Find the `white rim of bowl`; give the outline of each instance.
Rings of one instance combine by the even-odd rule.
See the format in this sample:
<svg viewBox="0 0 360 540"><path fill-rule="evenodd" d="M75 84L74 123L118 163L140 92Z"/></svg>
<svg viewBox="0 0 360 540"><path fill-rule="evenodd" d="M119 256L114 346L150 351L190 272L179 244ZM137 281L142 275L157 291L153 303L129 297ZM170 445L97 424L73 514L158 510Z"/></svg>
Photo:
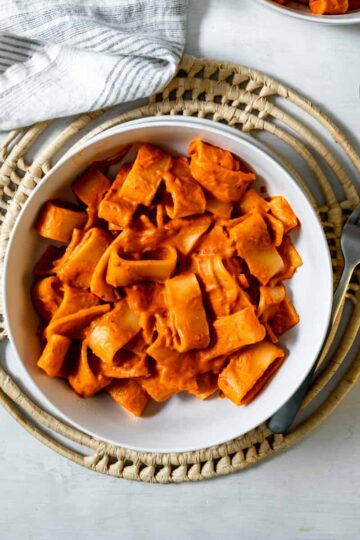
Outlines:
<svg viewBox="0 0 360 540"><path fill-rule="evenodd" d="M110 128L86 141L81 145L74 148L72 152L65 153L54 166L44 177L32 192L19 214L9 239L4 259L2 289L4 314L3 314L9 340L17 358L28 378L34 386L42 399L51 409L55 409L62 419L79 430L87 433L91 436L98 438L97 434L91 430L88 431L53 404L38 385L34 382L18 351L9 323L7 306L9 302L6 286L7 278L7 270L9 255L14 238L22 216L31 200L53 173L60 168L66 161L86 148L97 144L105 139L118 133L130 131L134 128L156 126L160 124L174 127L184 125L198 127L202 125L210 131L217 132L222 132L234 138L240 138L245 145L254 147L268 158L274 161L289 177L299 195L306 203L316 219L316 225L324 243L327 260L329 283L329 289L326 322L314 357L302 379L299 379L295 387L290 389L285 395L281 403L277 405L267 412L265 417L262 416L250 430L260 425L273 415L276 411L280 409L297 390L312 368L320 352L326 337L330 321L333 295L333 273L330 253L325 234L315 212L305 194L291 174L275 156L267 150L257 141L251 140L234 128L206 119L173 115L168 117L148 117L144 119L138 119ZM108 443L141 452L150 452L162 454L196 451L205 446L186 449L167 449L161 450L136 446L131 447L126 444L103 438ZM212 442L211 447L226 443L228 440L219 439ZM233 439L242 436L246 432L241 432L232 436Z"/></svg>

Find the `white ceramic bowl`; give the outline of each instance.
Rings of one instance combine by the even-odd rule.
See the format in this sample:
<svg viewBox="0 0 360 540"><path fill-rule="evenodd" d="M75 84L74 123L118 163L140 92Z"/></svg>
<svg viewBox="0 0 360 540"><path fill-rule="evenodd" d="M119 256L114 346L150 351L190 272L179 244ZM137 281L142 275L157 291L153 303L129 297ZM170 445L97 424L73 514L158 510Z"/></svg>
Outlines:
<svg viewBox="0 0 360 540"><path fill-rule="evenodd" d="M267 6L277 12L303 20L322 24L337 25L352 25L360 23L360 10L352 11L342 15L315 15L310 12L308 7L295 2L291 2L287 5L282 5L272 0L255 0L261 4Z"/></svg>
<svg viewBox="0 0 360 540"><path fill-rule="evenodd" d="M163 117L131 122L111 129L64 156L31 194L18 219L11 236L5 260L3 297L6 323L12 345L15 350L14 361L22 364L27 375L21 382L23 386L35 384L41 395L41 403L57 411L58 416L84 431L106 441L139 450L160 452L193 450L217 444L241 435L266 420L291 396L310 370L323 342L329 321L332 299L332 276L331 263L325 237L315 213L302 191L284 168L258 145L244 137L235 130L210 121L177 117ZM212 399L202 402L191 396L181 394L161 405L152 402L144 418L136 419L122 409L105 393L90 399L81 399L72 392L65 381L49 378L35 365L41 348L36 333L38 319L31 305L29 290L32 278L32 268L47 243L36 234L33 227L38 212L45 200L59 196L70 196L70 185L74 178L92 162L113 155L122 144L144 141L159 145L172 152L186 153L189 141L195 137L230 150L250 164L259 177L258 183L266 185L269 194L282 194L288 199L302 223L301 229L293 234L293 240L303 259L304 264L289 283L289 288L301 320L298 326L285 334L281 342L289 351L287 359L268 387L248 407L237 407L228 400Z"/></svg>

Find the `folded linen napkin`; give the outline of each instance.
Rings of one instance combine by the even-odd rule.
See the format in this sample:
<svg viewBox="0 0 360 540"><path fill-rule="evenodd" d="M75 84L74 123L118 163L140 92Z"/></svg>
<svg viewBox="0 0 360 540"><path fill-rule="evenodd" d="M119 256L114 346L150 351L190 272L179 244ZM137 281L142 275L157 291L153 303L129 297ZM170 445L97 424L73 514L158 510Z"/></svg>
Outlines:
<svg viewBox="0 0 360 540"><path fill-rule="evenodd" d="M0 110L0 129L4 130L27 125L41 120L94 110L151 95L166 85L174 75L183 51L185 41L187 0L33 0L0 0Z"/></svg>

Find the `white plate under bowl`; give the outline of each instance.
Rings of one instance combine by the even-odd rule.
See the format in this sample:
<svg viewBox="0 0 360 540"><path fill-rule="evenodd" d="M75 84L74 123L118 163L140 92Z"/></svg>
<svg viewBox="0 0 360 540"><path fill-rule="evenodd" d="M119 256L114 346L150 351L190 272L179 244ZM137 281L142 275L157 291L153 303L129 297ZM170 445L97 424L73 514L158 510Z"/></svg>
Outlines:
<svg viewBox="0 0 360 540"><path fill-rule="evenodd" d="M342 15L316 15L311 13L308 7L293 1L286 5L282 5L272 0L256 0L258 3L268 7L282 14L290 16L307 21L331 25L352 25L360 23L360 10L351 11Z"/></svg>
<svg viewBox="0 0 360 540"><path fill-rule="evenodd" d="M41 404L56 410L58 415L83 431L111 443L143 451L166 452L189 451L221 443L243 434L266 420L291 396L310 370L323 342L329 321L332 299L332 270L326 240L316 214L300 188L284 168L258 145L242 136L235 130L210 121L175 117L132 122L111 129L64 156L34 190L18 218L9 242L5 260L3 293L6 323L11 343L16 353L11 361L20 363L27 374L20 382L25 389L30 380L39 390ZM186 153L189 141L196 137L231 151L246 161L258 175L258 183L266 186L269 194L282 194L288 199L302 223L301 229L291 236L305 263L287 285L301 319L300 324L283 336L281 343L289 352L286 361L267 388L248 407L237 407L228 400L212 399L202 402L191 396L181 394L160 405L152 402L144 416L138 420L122 409L105 393L90 399L81 399L72 392L65 381L48 378L35 364L41 351L36 332L38 319L32 307L29 294L33 265L48 243L34 232L34 222L43 203L49 198L69 196L69 185L89 164L114 154L119 147L127 143L148 142L159 145L173 153Z"/></svg>

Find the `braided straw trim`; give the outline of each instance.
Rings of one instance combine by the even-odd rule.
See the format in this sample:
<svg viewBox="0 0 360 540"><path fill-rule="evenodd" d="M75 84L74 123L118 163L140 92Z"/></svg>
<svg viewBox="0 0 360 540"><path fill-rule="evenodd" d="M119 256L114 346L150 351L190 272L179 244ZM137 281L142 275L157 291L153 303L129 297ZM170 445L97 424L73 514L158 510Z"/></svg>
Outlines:
<svg viewBox="0 0 360 540"><path fill-rule="evenodd" d="M314 105L283 85L258 72L242 66L184 56L178 74L164 91L150 99L148 105L121 114L105 121L101 117L104 110L82 115L73 121L28 164L26 154L51 122L43 122L25 130L17 130L10 133L0 149L0 187L2 194L0 201L1 214L0 259L1 264L11 229L22 206L33 189L51 167L52 161L92 123L99 123L79 140L83 142L111 127L127 121L152 115L178 114L211 118L231 125L255 137L265 131L290 146L303 160L322 193L323 203L319 206L300 173L282 157L280 158L305 191L318 214L324 227L332 256L335 283L339 278L343 264L339 240L344 220L359 200L359 196L341 161L333 155L331 147L296 117L282 107L289 102L309 115L325 133L335 139L356 170L360 173L360 157L342 132ZM170 454L145 453L110 445L65 424L36 405L0 366L0 402L20 424L42 442L65 457L90 469L113 476L142 481L159 483L192 481L215 477L244 469L291 446L309 433L327 417L357 381L360 371L360 355L358 355L343 378L319 409L287 435L274 435L265 424L232 441L199 451ZM348 297L353 301L353 310L345 333L330 362L320 373L305 399L309 404L332 378L351 349L359 330L360 314L359 272L356 272L348 291ZM321 164L318 160L319 155L332 171L334 180L342 187L345 199L340 204ZM72 444L84 446L84 452L68 447ZM2 323L0 337L6 337L6 330Z"/></svg>

